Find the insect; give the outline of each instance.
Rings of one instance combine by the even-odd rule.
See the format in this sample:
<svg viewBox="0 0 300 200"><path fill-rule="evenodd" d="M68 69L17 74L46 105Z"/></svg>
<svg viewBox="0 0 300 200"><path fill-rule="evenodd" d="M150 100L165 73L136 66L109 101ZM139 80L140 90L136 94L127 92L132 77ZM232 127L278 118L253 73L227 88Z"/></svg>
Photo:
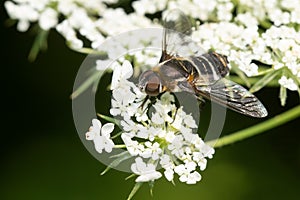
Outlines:
<svg viewBox="0 0 300 200"><path fill-rule="evenodd" d="M227 57L215 52L206 52L200 48L197 44L190 39L191 29L190 21L181 11L173 10L165 17L164 22L162 49L162 55L158 65L147 71L143 72L140 76L138 85L140 89L150 96L156 96L166 91L175 92L185 91L195 95L200 100L208 99L219 104L227 107L237 112L253 117L261 118L267 116L267 111L263 104L251 93L241 85L224 78L229 72Z"/></svg>

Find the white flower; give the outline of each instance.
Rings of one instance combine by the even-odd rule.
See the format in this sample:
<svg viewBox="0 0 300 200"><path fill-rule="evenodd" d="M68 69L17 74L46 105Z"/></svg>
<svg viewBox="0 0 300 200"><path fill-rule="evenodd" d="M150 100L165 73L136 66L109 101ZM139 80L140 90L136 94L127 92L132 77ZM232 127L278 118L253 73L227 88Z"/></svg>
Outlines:
<svg viewBox="0 0 300 200"><path fill-rule="evenodd" d="M39 13L33 8L29 5L25 3L23 4L16 4L10 1L6 1L4 4L5 7L9 15L12 19L19 20L17 27L18 30L23 32L28 30L29 26L30 26L30 22L33 22L37 20L39 16Z"/></svg>
<svg viewBox="0 0 300 200"><path fill-rule="evenodd" d="M158 115L156 115L156 117L155 122L159 123L161 120L161 119L165 121L170 123L174 120L173 119L169 114L171 110L172 111L173 110L175 105L173 104L163 104L158 100L153 106L155 109Z"/></svg>
<svg viewBox="0 0 300 200"><path fill-rule="evenodd" d="M103 126L102 126L100 121L97 119L93 119L92 121L92 125L89 129L89 130L86 134L86 139L89 140L93 140L95 147L96 151L100 153L102 153L103 149L107 152L109 153L111 152L114 145L113 141L110 138L110 134L113 130L114 128L114 124L110 123L108 123Z"/></svg>
<svg viewBox="0 0 300 200"><path fill-rule="evenodd" d="M199 181L201 180L201 175L196 171L193 172L187 175L189 176L185 177L187 176L181 176L181 179L179 179L183 182L186 182L188 184L195 184Z"/></svg>
<svg viewBox="0 0 300 200"><path fill-rule="evenodd" d="M133 69L131 63L129 61L125 60L122 65L115 65L113 74L112 79L111 86L111 90L113 90L122 85L123 82L124 84L123 80L126 80L130 78L131 77L133 73Z"/></svg>
<svg viewBox="0 0 300 200"><path fill-rule="evenodd" d="M160 125L166 122L165 121L162 117L161 117L159 113L154 113L151 118L152 122L156 124Z"/></svg>
<svg viewBox="0 0 300 200"><path fill-rule="evenodd" d="M54 9L48 8L42 12L39 19L39 24L42 29L47 30L56 26L58 22L58 16L57 12Z"/></svg>
<svg viewBox="0 0 300 200"><path fill-rule="evenodd" d="M157 160L162 152L162 148L161 150L159 143L155 142L152 145L152 143L148 141L146 142L145 143L145 149L143 153L139 155L141 155L144 158L150 158L150 156L153 160Z"/></svg>
<svg viewBox="0 0 300 200"><path fill-rule="evenodd" d="M193 152L193 160L198 163L199 166L201 170L204 170L206 167L207 162L202 153L198 152Z"/></svg>
<svg viewBox="0 0 300 200"><path fill-rule="evenodd" d="M254 63L252 63L248 65L243 65L239 67L248 77L254 76L258 75L258 66Z"/></svg>
<svg viewBox="0 0 300 200"><path fill-rule="evenodd" d="M113 99L111 100L112 108L110 109L110 113L114 116L122 115L126 119L129 117L134 115L135 111L131 106L135 99L135 97L134 93L131 92L129 88L123 88L119 89L120 88L113 90ZM127 85L123 85L122 87L123 87Z"/></svg>
<svg viewBox="0 0 300 200"><path fill-rule="evenodd" d="M174 169L175 165L174 164L171 160L169 155L168 155L165 154L160 157L160 165L165 169L164 174L166 178L168 181L172 181L174 177Z"/></svg>
<svg viewBox="0 0 300 200"><path fill-rule="evenodd" d="M258 25L258 21L257 18L256 18L249 12L245 13L242 13L238 14L235 18L236 21L240 22L246 26L249 27L254 27Z"/></svg>
<svg viewBox="0 0 300 200"><path fill-rule="evenodd" d="M158 137L162 139L163 139L169 143L172 143L175 138L175 134L174 131L170 131L162 130L158 133Z"/></svg>
<svg viewBox="0 0 300 200"><path fill-rule="evenodd" d="M197 128L198 127L195 122L194 118L190 115L185 115L184 120L183 120L186 125L187 126L191 128Z"/></svg>
<svg viewBox="0 0 300 200"><path fill-rule="evenodd" d="M184 144L184 139L182 135L176 135L173 141L168 145L168 149L172 151L170 152L177 157L179 158L183 154L183 150L182 147Z"/></svg>
<svg viewBox="0 0 300 200"><path fill-rule="evenodd" d="M124 133L121 135L121 137L123 141L126 146L127 149L130 154L130 155L135 156L142 154L145 148L143 147L145 146L136 141L132 140L130 136L128 135L130 134Z"/></svg>
<svg viewBox="0 0 300 200"><path fill-rule="evenodd" d="M135 159L135 163L131 165L131 169L135 174L139 175L137 179L134 181L139 182L147 182L152 181L158 179L162 176L160 172L156 171L155 166L154 164L150 163L147 164L143 162L142 158L139 157Z"/></svg>
<svg viewBox="0 0 300 200"><path fill-rule="evenodd" d="M66 38L67 42L71 48L75 49L79 49L83 47L83 42L77 38L75 30L73 29L68 20L65 20L56 26L56 30Z"/></svg>
<svg viewBox="0 0 300 200"><path fill-rule="evenodd" d="M174 178L174 170L170 168L167 168L164 172L164 174L166 178L168 181L172 181Z"/></svg>
<svg viewBox="0 0 300 200"><path fill-rule="evenodd" d="M17 30L21 32L23 32L27 31L30 26L30 22L26 20L20 20L17 25Z"/></svg>
<svg viewBox="0 0 300 200"><path fill-rule="evenodd" d="M297 86L293 80L292 78L287 78L286 76L282 76L279 80L279 82L278 80L279 84L288 89L293 91L297 91L298 87Z"/></svg>
<svg viewBox="0 0 300 200"><path fill-rule="evenodd" d="M193 162L188 162L184 164L181 164L175 167L174 171L180 176L179 180L182 182L186 182L188 184L194 184L199 181L201 180L201 176L197 171L193 171L196 169L196 164Z"/></svg>

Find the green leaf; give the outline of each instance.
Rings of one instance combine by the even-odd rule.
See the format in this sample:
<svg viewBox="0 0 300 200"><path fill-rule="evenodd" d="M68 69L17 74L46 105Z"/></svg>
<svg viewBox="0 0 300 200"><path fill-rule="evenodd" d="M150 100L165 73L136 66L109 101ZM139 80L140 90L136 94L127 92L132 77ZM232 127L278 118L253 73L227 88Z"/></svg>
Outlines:
<svg viewBox="0 0 300 200"><path fill-rule="evenodd" d="M252 93L253 93L259 90L265 86L277 76L281 71L281 68L280 70L272 71L267 74L259 80L251 87L249 91Z"/></svg>
<svg viewBox="0 0 300 200"><path fill-rule="evenodd" d="M140 188L141 187L143 183L141 182L137 182L139 183L136 183L128 197L127 200L131 200L132 198Z"/></svg>
<svg viewBox="0 0 300 200"><path fill-rule="evenodd" d="M287 89L283 86L281 84L280 89L280 93L279 97L281 102L281 106L285 106L287 97Z"/></svg>
<svg viewBox="0 0 300 200"><path fill-rule="evenodd" d="M75 99L77 97L82 93L88 88L99 80L103 72L104 71L95 71L91 76L78 87L79 88L75 90L71 95L71 99Z"/></svg>
<svg viewBox="0 0 300 200"><path fill-rule="evenodd" d="M113 156L110 158L118 158L116 159L111 163L107 166L107 168L99 175L103 175L107 172L112 168L116 167L117 166L122 162L125 160L126 160L132 157L129 153L128 151L125 151L121 153Z"/></svg>

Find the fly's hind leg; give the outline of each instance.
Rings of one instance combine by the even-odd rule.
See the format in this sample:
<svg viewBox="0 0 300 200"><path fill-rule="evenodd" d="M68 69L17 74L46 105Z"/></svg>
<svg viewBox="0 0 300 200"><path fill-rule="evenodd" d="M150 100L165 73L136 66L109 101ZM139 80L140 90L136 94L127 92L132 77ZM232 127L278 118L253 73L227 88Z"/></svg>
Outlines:
<svg viewBox="0 0 300 200"><path fill-rule="evenodd" d="M205 99L204 98L200 96L196 96L196 97L198 101L200 111L202 111L206 103Z"/></svg>

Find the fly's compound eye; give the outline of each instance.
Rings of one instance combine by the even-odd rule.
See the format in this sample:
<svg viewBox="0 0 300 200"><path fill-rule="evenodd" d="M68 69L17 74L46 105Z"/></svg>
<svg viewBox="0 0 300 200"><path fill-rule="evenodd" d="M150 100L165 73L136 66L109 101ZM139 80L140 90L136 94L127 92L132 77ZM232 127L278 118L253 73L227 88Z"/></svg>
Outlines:
<svg viewBox="0 0 300 200"><path fill-rule="evenodd" d="M152 76L148 81L146 85L145 91L148 95L153 96L157 96L161 91L161 84L160 79L156 76Z"/></svg>
<svg viewBox="0 0 300 200"><path fill-rule="evenodd" d="M159 77L156 73L151 70L147 70L149 71L146 71L140 75L138 87L139 87L141 91L143 91L149 95L150 96L157 96L162 91L162 87L161 82Z"/></svg>

